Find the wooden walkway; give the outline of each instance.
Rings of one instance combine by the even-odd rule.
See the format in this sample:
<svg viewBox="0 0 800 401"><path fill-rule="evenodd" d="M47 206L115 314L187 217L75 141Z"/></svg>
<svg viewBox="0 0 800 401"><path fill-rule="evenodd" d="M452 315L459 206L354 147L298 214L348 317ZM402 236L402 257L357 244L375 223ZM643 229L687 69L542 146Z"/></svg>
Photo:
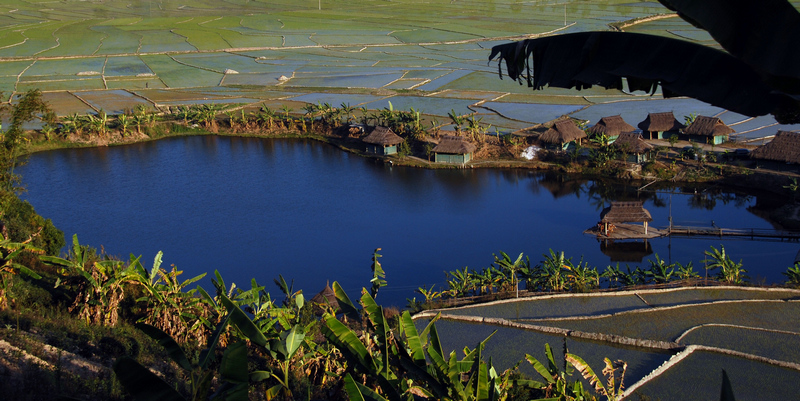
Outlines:
<svg viewBox="0 0 800 401"><path fill-rule="evenodd" d="M667 228L668 235L685 237L700 236L714 236L721 237L725 236L742 237L754 239L777 239L800 240L800 232L796 231L791 231L767 229L732 229L716 227L702 227L680 226L673 226L671 229Z"/></svg>
<svg viewBox="0 0 800 401"><path fill-rule="evenodd" d="M800 242L800 231L791 231L767 229L733 229L713 227L676 226L660 228L649 227L646 235L642 224L617 224L614 230L605 235L597 226L584 230L584 234L594 235L601 239L617 239L621 240L630 239L649 239L667 236L686 237L702 236L725 237L738 237L742 238L797 241Z"/></svg>
<svg viewBox="0 0 800 401"><path fill-rule="evenodd" d="M588 229L583 232L586 234L595 235L599 238L606 239L618 239L622 240L627 239L649 239L661 237L668 235L668 231L661 229L657 229L653 227L648 227L647 234L645 234L644 227L642 224L629 224L622 223L616 224L615 228L606 235L596 226Z"/></svg>

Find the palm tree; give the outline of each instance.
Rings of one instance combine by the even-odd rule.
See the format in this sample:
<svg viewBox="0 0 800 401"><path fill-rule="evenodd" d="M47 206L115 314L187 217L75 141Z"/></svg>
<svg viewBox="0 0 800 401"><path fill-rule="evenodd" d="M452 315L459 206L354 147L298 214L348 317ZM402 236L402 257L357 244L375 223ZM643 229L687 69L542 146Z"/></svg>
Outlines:
<svg viewBox="0 0 800 401"><path fill-rule="evenodd" d="M620 32L582 32L525 40L493 47L488 60L499 58L505 61L508 76L538 90L546 86L582 89L597 85L607 88L623 89L623 77L631 90L642 90L654 93L659 85L665 97L688 96L748 116L771 114L782 124L800 123L800 71L796 67L800 62L800 53L795 50L800 38L800 12L786 0L768 0L756 2L745 0L658 0L666 7L677 12L680 17L706 31L720 44L724 51L685 41L658 36ZM497 66L502 79L502 61Z"/></svg>

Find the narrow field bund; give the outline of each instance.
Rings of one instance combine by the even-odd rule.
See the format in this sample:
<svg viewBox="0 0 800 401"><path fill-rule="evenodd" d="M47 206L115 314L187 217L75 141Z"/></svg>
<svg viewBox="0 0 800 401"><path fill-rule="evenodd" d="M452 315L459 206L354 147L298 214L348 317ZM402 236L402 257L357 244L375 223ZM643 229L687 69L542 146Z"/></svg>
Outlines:
<svg viewBox="0 0 800 401"><path fill-rule="evenodd" d="M765 303L773 305L799 305L800 291L786 288L760 288L723 286L711 288L685 288L641 290L583 294L559 294L501 300L478 305L469 305L448 309L428 310L415 315L413 319L431 319L510 328L609 344L621 347L632 347L642 350L666 351L674 354L660 366L626 389L623 399L644 391L649 383L672 370L693 353L706 352L738 358L800 373L800 365L792 352L785 352L785 348L793 348L792 344L784 344L777 350L748 343L750 352L741 351L745 346L734 340L727 346L716 333L706 334L717 342L713 345L686 343L686 339L704 330L719 328L742 330L747 338L779 340L789 338L800 344L800 333L791 329L714 323L705 323L693 325L668 341L664 339L648 339L625 335L592 330L557 327L548 324L569 321L591 322L611 317L624 318L632 316L669 311L683 311L711 306L720 306ZM591 308L592 303L604 298L616 300L617 306L629 304L628 309L606 314L588 315L584 312L574 316L564 316L560 311L553 314L550 308L554 302L573 303L565 309L577 310L576 306L586 305ZM538 306L544 310L539 315L555 314L563 316L555 318L504 318L497 315L509 316L520 309L531 311ZM751 335L751 331L761 332L767 336ZM525 308L515 308L515 304L527 304ZM786 316L787 321L798 321L790 316ZM669 320L671 324L676 323L671 319L655 318L659 320ZM674 304L679 301L689 302L686 304ZM480 316L488 312L490 316ZM631 300L638 300L638 305Z"/></svg>

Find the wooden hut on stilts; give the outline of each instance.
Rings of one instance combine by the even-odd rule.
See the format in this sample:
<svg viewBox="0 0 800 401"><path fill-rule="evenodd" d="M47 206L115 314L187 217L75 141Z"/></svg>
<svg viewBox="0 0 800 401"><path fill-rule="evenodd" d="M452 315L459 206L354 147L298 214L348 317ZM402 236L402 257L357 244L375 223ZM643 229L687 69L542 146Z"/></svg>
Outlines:
<svg viewBox="0 0 800 401"><path fill-rule="evenodd" d="M607 236L613 229L614 224L638 222L642 222L644 226L644 235L648 236L648 223L653 220L649 211L644 208L642 202L612 202L610 206L604 209L601 213L601 218L600 223L602 233Z"/></svg>

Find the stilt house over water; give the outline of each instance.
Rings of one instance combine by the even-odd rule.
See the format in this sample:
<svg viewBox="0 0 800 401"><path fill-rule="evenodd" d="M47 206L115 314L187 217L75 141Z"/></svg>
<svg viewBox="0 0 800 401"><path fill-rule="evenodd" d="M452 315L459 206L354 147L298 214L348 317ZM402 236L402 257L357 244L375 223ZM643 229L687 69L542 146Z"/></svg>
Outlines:
<svg viewBox="0 0 800 401"><path fill-rule="evenodd" d="M800 164L800 132L782 131L778 131L773 140L753 150L750 155L751 158L758 159L769 160L778 162Z"/></svg>
<svg viewBox="0 0 800 401"><path fill-rule="evenodd" d="M587 135L583 130L578 127L572 119L566 119L555 122L553 126L545 132L539 136L539 140L542 144L551 149L567 150L573 142L580 145L582 139L587 137Z"/></svg>
<svg viewBox="0 0 800 401"><path fill-rule="evenodd" d="M610 206L601 211L600 222L603 234L608 235L609 231L611 225L622 223L641 222L644 224L644 234L647 235L648 229L648 223L653 220L649 211L644 208L642 202L634 201L627 202L612 202Z"/></svg>
<svg viewBox="0 0 800 401"><path fill-rule="evenodd" d="M635 131L635 127L629 124L619 115L602 117L598 123L593 126L588 130L590 134L597 135L605 134L611 143L618 138L621 133Z"/></svg>
<svg viewBox="0 0 800 401"><path fill-rule="evenodd" d="M638 128L641 129L644 135L650 137L647 139L667 139L672 135L678 135L681 129L685 128L685 125L681 123L677 120L672 112L661 112L657 113L649 113L646 119L638 124Z"/></svg>
<svg viewBox="0 0 800 401"><path fill-rule="evenodd" d="M645 162L649 159L650 152L653 150L654 146L644 141L641 134L637 132L626 132L620 134L616 141L611 145L628 155L626 161L639 164Z"/></svg>
<svg viewBox="0 0 800 401"><path fill-rule="evenodd" d="M476 146L473 144L460 137L447 135L442 137L441 141L431 150L434 152L435 162L448 163L464 164L468 162L472 159L472 153L476 150Z"/></svg>
<svg viewBox="0 0 800 401"><path fill-rule="evenodd" d="M362 140L366 145L366 152L379 155L389 155L397 153L397 145L403 142L405 140L397 135L389 128L377 125L369 135L365 136Z"/></svg>
<svg viewBox="0 0 800 401"><path fill-rule="evenodd" d="M698 116L690 125L683 130L684 135L690 140L694 140L700 142L717 145L722 143L728 140L730 134L736 131L729 127L717 117Z"/></svg>

